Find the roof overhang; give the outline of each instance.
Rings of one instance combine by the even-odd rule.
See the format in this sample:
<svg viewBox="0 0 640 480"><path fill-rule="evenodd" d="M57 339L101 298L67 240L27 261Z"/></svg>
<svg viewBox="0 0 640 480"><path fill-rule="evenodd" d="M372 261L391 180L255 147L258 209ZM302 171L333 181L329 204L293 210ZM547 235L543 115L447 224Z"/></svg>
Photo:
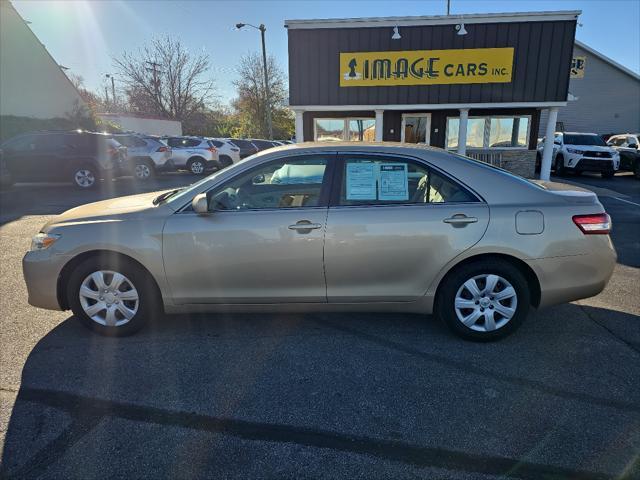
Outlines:
<svg viewBox="0 0 640 480"><path fill-rule="evenodd" d="M285 20L284 28L295 29L320 29L353 28L408 26L420 26L443 25L461 23L470 24L493 23L534 22L559 21L575 21L582 12L578 10L566 11L521 12L509 13L493 13L428 16L381 17L348 18L342 19L297 19Z"/></svg>
<svg viewBox="0 0 640 480"><path fill-rule="evenodd" d="M566 101L562 102L531 102L477 103L441 104L399 104L377 105L290 105L289 108L293 110L310 111L364 111L387 110L400 110L404 111L419 110L436 110L459 109L492 109L490 108L503 109L532 108L542 108L563 107L567 105Z"/></svg>

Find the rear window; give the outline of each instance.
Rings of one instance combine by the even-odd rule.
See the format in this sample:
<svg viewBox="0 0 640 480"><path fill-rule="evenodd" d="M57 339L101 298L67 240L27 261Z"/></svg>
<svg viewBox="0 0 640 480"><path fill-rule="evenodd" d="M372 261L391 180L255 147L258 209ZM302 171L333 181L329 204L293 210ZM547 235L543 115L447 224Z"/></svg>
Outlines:
<svg viewBox="0 0 640 480"><path fill-rule="evenodd" d="M575 134L564 134L564 143L571 145L585 145L602 146L606 146L606 144L602 138L597 135Z"/></svg>
<svg viewBox="0 0 640 480"><path fill-rule="evenodd" d="M254 146L250 141L238 139L231 139L232 143L241 148L255 150Z"/></svg>
<svg viewBox="0 0 640 480"><path fill-rule="evenodd" d="M124 146L131 147L146 147L146 142L142 139L135 136L115 136L114 139Z"/></svg>

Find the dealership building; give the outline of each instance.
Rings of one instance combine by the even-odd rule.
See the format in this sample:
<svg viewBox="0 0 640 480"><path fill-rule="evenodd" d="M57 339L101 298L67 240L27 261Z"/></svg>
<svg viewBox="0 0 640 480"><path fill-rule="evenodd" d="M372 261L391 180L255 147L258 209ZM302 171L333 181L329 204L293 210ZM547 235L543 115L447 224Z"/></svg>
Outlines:
<svg viewBox="0 0 640 480"><path fill-rule="evenodd" d="M529 177L533 177L541 115L549 119L550 132L555 128L558 110L567 105L576 27L579 11L484 14L419 17L363 18L320 20L287 20L289 59L289 103L296 116L296 137L298 141L397 141L423 143L469 155ZM546 160L543 164L543 177L548 170Z"/></svg>

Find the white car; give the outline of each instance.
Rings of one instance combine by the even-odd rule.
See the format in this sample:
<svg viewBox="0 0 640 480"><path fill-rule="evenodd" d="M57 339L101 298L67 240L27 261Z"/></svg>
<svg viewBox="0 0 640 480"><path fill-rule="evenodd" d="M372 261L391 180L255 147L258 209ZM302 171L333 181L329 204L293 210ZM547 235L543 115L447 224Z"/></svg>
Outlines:
<svg viewBox="0 0 640 480"><path fill-rule="evenodd" d="M241 160L240 149L230 141L228 139L220 138L207 138L218 150L219 154L219 162L223 168L228 166Z"/></svg>
<svg viewBox="0 0 640 480"><path fill-rule="evenodd" d="M617 151L608 145L599 135L592 133L556 132L554 138L554 144L552 160L552 167L557 175L561 176L568 172L579 174L584 171L593 172L600 172L604 178L613 177L620 167L620 157ZM538 162L542 157L544 146L544 139L538 144Z"/></svg>
<svg viewBox="0 0 640 480"><path fill-rule="evenodd" d="M172 153L172 149L163 143L159 138L150 136L131 133L126 133L122 134L113 134L112 138L127 147L127 162L126 169L138 180L144 181L154 177L155 172L174 169L171 161Z"/></svg>
<svg viewBox="0 0 640 480"><path fill-rule="evenodd" d="M205 174L206 170L215 170L223 168L219 161L219 154L217 149L208 139L197 137L169 137L165 140L168 146L172 148L172 161L176 169L185 169L196 175L201 175Z"/></svg>

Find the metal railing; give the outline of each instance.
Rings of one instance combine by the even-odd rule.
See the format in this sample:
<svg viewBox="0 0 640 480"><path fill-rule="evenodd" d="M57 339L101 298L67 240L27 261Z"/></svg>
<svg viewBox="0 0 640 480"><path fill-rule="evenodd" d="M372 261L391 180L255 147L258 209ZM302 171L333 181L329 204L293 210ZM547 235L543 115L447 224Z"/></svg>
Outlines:
<svg viewBox="0 0 640 480"><path fill-rule="evenodd" d="M478 151L467 151L466 155L472 158L489 164L495 166L502 168L502 152L496 151L476 150Z"/></svg>

